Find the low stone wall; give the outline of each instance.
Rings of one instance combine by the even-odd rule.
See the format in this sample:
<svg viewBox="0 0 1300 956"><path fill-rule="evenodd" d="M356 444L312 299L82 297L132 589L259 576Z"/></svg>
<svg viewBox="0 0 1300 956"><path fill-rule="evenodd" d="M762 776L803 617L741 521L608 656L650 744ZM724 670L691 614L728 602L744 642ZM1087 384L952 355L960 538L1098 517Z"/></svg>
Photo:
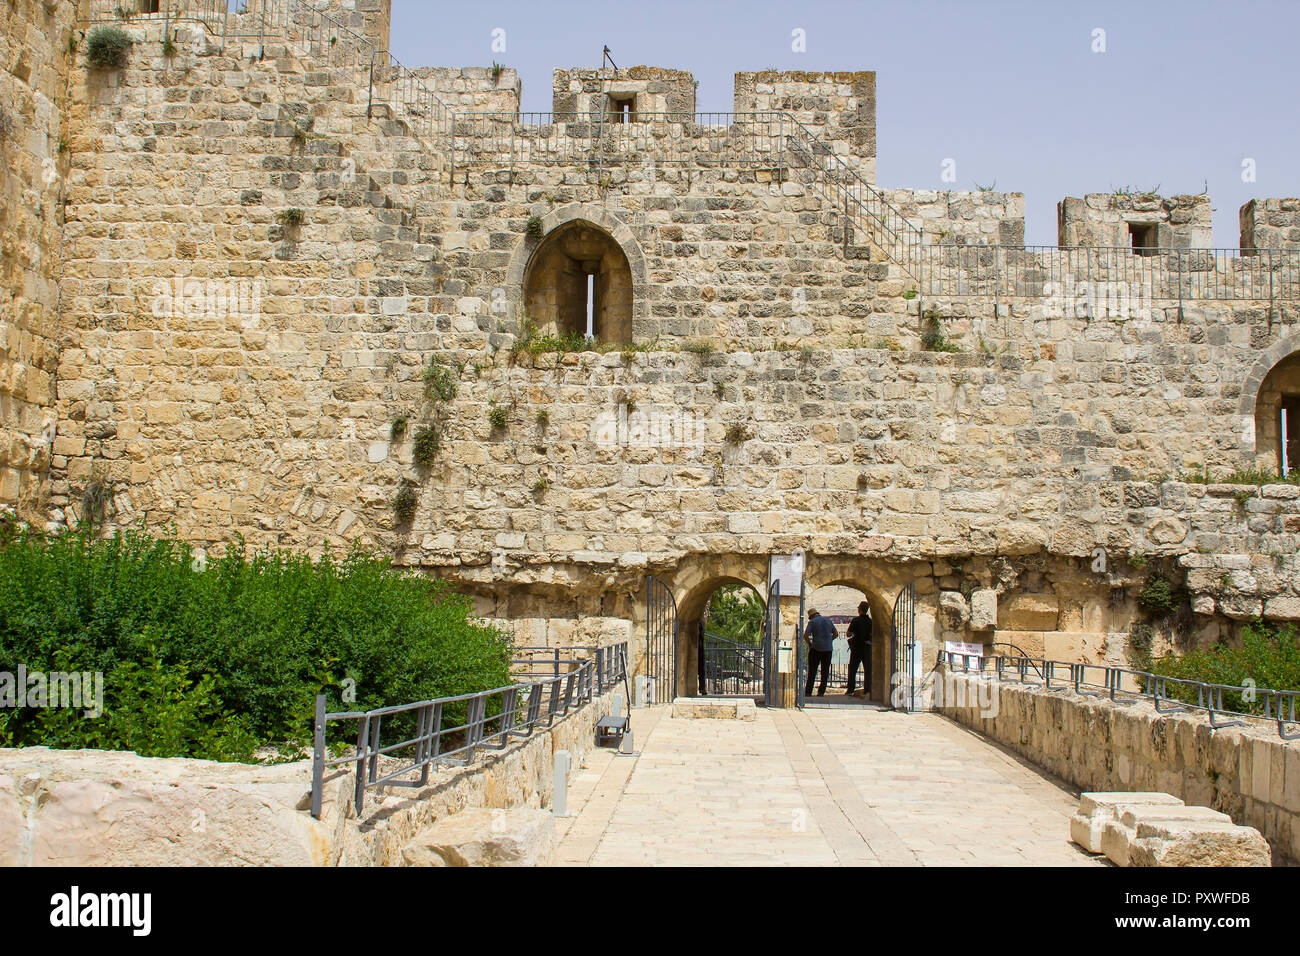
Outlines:
<svg viewBox="0 0 1300 956"><path fill-rule="evenodd" d="M360 820L352 808L353 774L340 769L326 777L321 820L310 817L311 761L266 767L177 758L144 758L132 753L97 751L59 751L46 748L0 749L0 866L246 865L325 866L350 865L402 865L402 845L430 822L466 808L544 807L550 804L554 751L569 750L576 767L594 747L595 723L609 711L609 694L571 712L549 729L497 751L485 750L472 767L445 769L432 776L430 786L417 790L368 791Z"/></svg>
<svg viewBox="0 0 1300 956"><path fill-rule="evenodd" d="M955 674L937 711L1014 750L1041 767L1085 791L1161 791L1183 799L1187 804L1211 807L1229 815L1236 823L1257 828L1271 844L1275 863L1300 861L1300 743L1282 741L1269 723L1212 730L1203 714L1157 714L1150 703L1112 704L1109 700L1078 696L1069 691L1026 686ZM979 684L984 684L985 709L980 706Z"/></svg>

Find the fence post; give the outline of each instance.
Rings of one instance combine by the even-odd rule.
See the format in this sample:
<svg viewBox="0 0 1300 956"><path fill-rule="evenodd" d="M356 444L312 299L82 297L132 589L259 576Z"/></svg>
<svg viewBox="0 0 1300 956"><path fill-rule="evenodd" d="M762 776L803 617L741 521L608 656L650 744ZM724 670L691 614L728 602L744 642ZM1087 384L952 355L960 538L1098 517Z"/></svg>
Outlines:
<svg viewBox="0 0 1300 956"><path fill-rule="evenodd" d="M313 740L313 764L311 816L320 820L322 808L322 795L325 749L325 695L316 695L315 702L314 735Z"/></svg>
<svg viewBox="0 0 1300 956"><path fill-rule="evenodd" d="M571 758L567 749L555 752L553 778L553 796L552 805L553 815L557 817L567 817L567 794L568 776L571 765Z"/></svg>

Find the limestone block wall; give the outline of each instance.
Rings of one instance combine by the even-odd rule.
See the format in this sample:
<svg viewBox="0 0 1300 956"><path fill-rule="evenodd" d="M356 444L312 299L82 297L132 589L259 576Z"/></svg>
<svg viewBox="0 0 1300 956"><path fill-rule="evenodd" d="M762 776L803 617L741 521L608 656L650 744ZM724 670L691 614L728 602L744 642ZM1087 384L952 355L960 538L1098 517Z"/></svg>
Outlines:
<svg viewBox="0 0 1300 956"><path fill-rule="evenodd" d="M1020 193L1001 193L990 190L957 191L916 190L895 188L882 190L885 199L924 234L926 243L941 245L963 244L1024 245L1024 196Z"/></svg>
<svg viewBox="0 0 1300 956"><path fill-rule="evenodd" d="M953 695L938 705L939 712L1013 750L1084 791L1164 791L1182 799L1189 805L1208 806L1228 814L1236 823L1257 828L1271 844L1276 864L1300 860L1300 744L1281 740L1268 722L1250 722L1256 726L1212 730L1205 717L1187 713L1157 714L1149 702L1117 705L1107 700L955 674L945 676ZM982 708L976 695L980 684L993 693Z"/></svg>
<svg viewBox="0 0 1300 956"><path fill-rule="evenodd" d="M755 71L735 74L734 110L738 113L778 111L787 113L835 151L869 183L874 184L876 177L876 73L871 71L815 72L795 71Z"/></svg>
<svg viewBox="0 0 1300 956"><path fill-rule="evenodd" d="M35 0L18 0L0 7L0 196L0 508L15 509L24 519L39 520L44 506L54 430L55 381L59 339L58 319L64 185L69 147L66 120L67 82L72 56L69 48L76 5Z"/></svg>
<svg viewBox="0 0 1300 956"><path fill-rule="evenodd" d="M485 113L515 116L520 112L521 81L515 68L474 67L458 68L420 67L411 71L438 99L443 105L455 113Z"/></svg>
<svg viewBox="0 0 1300 956"><path fill-rule="evenodd" d="M1091 193L1081 198L1067 198L1058 204L1058 241L1061 246L1091 246L1128 249L1133 243L1129 229L1132 224L1152 227L1155 247L1181 249L1213 247L1211 228L1211 204L1209 195L1185 195L1162 197L1153 193Z"/></svg>
<svg viewBox="0 0 1300 956"><path fill-rule="evenodd" d="M1240 248L1244 251L1294 249L1300 242L1300 198L1271 198L1267 199L1252 199L1240 208Z"/></svg>
<svg viewBox="0 0 1300 956"><path fill-rule="evenodd" d="M617 123L615 101L629 101L631 119L643 121L651 117L671 117L680 121L693 122L696 109L696 81L688 71L646 66L635 66L618 70L608 67L597 69L557 69L553 71L553 113L581 120L604 118Z"/></svg>

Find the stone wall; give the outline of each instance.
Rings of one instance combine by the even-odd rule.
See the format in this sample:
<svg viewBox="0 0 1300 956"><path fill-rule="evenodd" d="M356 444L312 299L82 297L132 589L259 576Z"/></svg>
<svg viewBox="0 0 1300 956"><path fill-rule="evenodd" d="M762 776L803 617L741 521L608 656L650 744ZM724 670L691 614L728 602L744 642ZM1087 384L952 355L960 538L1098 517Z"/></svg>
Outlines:
<svg viewBox="0 0 1300 956"><path fill-rule="evenodd" d="M342 768L326 777L320 821L310 817L311 761L269 766L257 766L175 758L143 758L132 753L97 751L58 751L45 748L0 749L0 866L335 866L402 865L402 845L427 824L465 808L546 807L551 800L554 752L568 749L576 769L594 747L595 723L610 710L609 694L573 711L546 730L497 750L484 750L471 767L440 769L426 788L369 791L359 820L352 807L354 776Z"/></svg>
<svg viewBox="0 0 1300 956"><path fill-rule="evenodd" d="M0 7L0 192L0 508L14 508L24 519L39 520L46 505L47 479L55 427L54 416L56 368L59 345L58 288L62 254L62 201L69 146L66 110L70 49L75 5L44 0L15 0Z"/></svg>
<svg viewBox="0 0 1300 956"><path fill-rule="evenodd" d="M1145 701L1124 706L1062 690L1050 690L959 675L948 675L956 693L937 708L940 712L1006 746L1083 791L1165 791L1193 805L1208 806L1228 814L1236 823L1258 828L1273 849L1275 862L1300 861L1300 744L1281 740L1268 722L1251 722L1253 726L1212 730L1204 717L1187 713L1159 714ZM986 713L977 703L980 685L994 693Z"/></svg>
<svg viewBox="0 0 1300 956"><path fill-rule="evenodd" d="M1252 199L1240 208L1240 246L1243 252L1253 252L1259 250L1271 250L1294 249L1300 242L1300 198L1271 198L1267 199Z"/></svg>
<svg viewBox="0 0 1300 956"><path fill-rule="evenodd" d="M900 189L881 190L886 200L924 234L926 242L933 245L978 244L1019 246L1024 244L1024 196L1020 193L1001 193L990 190L949 191Z"/></svg>
<svg viewBox="0 0 1300 956"><path fill-rule="evenodd" d="M1092 193L1081 198L1067 198L1058 204L1058 241L1061 246L1081 246L1113 248L1130 248L1135 244L1130 232L1130 226L1146 226L1151 228L1149 246L1179 249L1212 247L1210 198L1206 195L1185 195L1162 197L1153 193Z"/></svg>

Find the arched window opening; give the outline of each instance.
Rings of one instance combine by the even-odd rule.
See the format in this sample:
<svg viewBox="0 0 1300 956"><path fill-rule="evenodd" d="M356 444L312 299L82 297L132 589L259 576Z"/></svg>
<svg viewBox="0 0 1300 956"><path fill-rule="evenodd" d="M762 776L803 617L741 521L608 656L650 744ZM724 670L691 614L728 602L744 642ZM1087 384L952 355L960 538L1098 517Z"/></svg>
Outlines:
<svg viewBox="0 0 1300 956"><path fill-rule="evenodd" d="M1300 353L1296 353L1280 361L1268 374L1261 384L1256 404L1256 469L1285 476L1300 466Z"/></svg>
<svg viewBox="0 0 1300 956"><path fill-rule="evenodd" d="M625 344L632 340L632 276L626 255L616 241L599 227L584 221L574 221L554 230L535 252L525 273L524 302L527 317L540 331L567 337L591 338L599 342Z"/></svg>

